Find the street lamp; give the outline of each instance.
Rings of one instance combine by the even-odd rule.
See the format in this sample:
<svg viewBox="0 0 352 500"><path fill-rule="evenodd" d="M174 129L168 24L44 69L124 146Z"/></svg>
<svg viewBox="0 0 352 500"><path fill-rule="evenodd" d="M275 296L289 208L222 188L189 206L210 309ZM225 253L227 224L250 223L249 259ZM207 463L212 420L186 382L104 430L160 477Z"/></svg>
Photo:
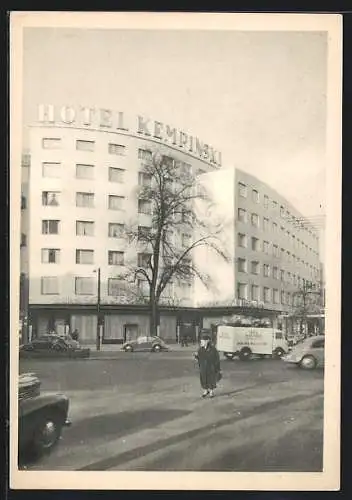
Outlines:
<svg viewBox="0 0 352 500"><path fill-rule="evenodd" d="M98 274L97 275L97 321L96 342L96 347L97 351L100 351L101 346L100 331L100 315L101 295L101 270L99 267L98 269L93 271Z"/></svg>

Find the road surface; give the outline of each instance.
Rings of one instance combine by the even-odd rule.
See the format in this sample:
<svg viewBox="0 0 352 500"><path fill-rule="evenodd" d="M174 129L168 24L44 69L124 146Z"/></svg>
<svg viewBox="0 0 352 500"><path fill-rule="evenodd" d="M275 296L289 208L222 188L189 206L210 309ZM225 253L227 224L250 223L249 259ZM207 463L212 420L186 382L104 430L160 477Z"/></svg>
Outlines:
<svg viewBox="0 0 352 500"><path fill-rule="evenodd" d="M70 398L70 416L73 426L64 430L59 445L51 454L34 463L27 463L23 466L32 470L88 470L235 471L321 471L323 447L323 371L306 372L276 360L222 361L223 379L220 383L214 399L201 399L198 372L190 351L173 353L115 353L113 359L63 360L21 360L20 372L36 372L42 381L42 390L65 392Z"/></svg>

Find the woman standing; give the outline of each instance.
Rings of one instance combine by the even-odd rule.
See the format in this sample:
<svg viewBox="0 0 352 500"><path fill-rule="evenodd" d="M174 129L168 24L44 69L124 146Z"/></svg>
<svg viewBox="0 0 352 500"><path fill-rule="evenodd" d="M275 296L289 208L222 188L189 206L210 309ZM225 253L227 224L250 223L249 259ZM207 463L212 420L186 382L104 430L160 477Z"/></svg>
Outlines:
<svg viewBox="0 0 352 500"><path fill-rule="evenodd" d="M216 348L211 342L211 338L207 335L203 335L200 342L200 347L195 355L200 369L200 382L204 392L202 395L203 398L207 396L214 397L214 390L218 381L221 379L220 360L219 354Z"/></svg>

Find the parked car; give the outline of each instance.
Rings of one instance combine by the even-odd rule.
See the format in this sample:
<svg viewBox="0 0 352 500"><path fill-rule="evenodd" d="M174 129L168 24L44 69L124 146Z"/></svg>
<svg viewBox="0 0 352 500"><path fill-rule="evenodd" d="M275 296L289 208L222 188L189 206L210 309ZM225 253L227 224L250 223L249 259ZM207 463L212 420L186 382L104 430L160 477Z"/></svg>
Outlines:
<svg viewBox="0 0 352 500"><path fill-rule="evenodd" d="M20 346L20 357L50 357L54 356L63 357L80 357L84 358L90 356L90 348L81 348L79 342L74 340L69 336L62 336L51 334L47 334L34 339L30 343L24 344Z"/></svg>
<svg viewBox="0 0 352 500"><path fill-rule="evenodd" d="M324 356L325 346L325 337L321 335L320 336L310 337L301 342L294 347L289 354L285 355L282 359L286 362L295 364L300 367L304 369L313 369L325 366L324 365L324 361L325 355Z"/></svg>
<svg viewBox="0 0 352 500"><path fill-rule="evenodd" d="M169 350L169 348L163 339L159 337L141 336L134 340L128 341L123 344L121 349L126 352L139 351L151 351L156 352L165 351Z"/></svg>
<svg viewBox="0 0 352 500"><path fill-rule="evenodd" d="M19 384L18 395L19 399L18 420L18 431L19 457L28 451L36 457L49 452L53 449L58 442L61 436L63 427L71 424L68 418L69 400L65 395L61 394L41 393L41 382L35 374L31 373L26 373L19 376Z"/></svg>

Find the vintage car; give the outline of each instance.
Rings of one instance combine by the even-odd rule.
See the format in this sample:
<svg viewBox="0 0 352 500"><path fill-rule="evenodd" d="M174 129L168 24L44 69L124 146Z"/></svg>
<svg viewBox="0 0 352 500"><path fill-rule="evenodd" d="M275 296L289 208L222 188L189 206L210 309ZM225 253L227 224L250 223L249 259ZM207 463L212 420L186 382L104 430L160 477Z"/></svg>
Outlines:
<svg viewBox="0 0 352 500"><path fill-rule="evenodd" d="M41 382L35 374L31 373L20 374L19 381L18 396L19 400L18 415L18 435L19 457L26 453L36 457L50 452L58 442L61 436L63 427L71 424L68 418L69 402L68 398L62 394L41 392Z"/></svg>
<svg viewBox="0 0 352 500"><path fill-rule="evenodd" d="M282 358L283 361L289 363L294 364L299 367L305 369L312 370L310 369L321 368L325 365L324 361L325 357L324 353L325 343L325 337L322 335L307 338L292 348L291 352L283 357Z"/></svg>
<svg viewBox="0 0 352 500"><path fill-rule="evenodd" d="M81 347L78 341L74 340L69 336L61 336L54 334L47 334L34 339L29 343L21 345L19 350L20 352L20 357L61 357L82 358L86 358L90 356L90 349Z"/></svg>
<svg viewBox="0 0 352 500"><path fill-rule="evenodd" d="M165 351L169 350L169 348L163 339L159 337L141 336L136 339L128 341L123 344L121 348L124 352L141 351L149 351L156 352Z"/></svg>

